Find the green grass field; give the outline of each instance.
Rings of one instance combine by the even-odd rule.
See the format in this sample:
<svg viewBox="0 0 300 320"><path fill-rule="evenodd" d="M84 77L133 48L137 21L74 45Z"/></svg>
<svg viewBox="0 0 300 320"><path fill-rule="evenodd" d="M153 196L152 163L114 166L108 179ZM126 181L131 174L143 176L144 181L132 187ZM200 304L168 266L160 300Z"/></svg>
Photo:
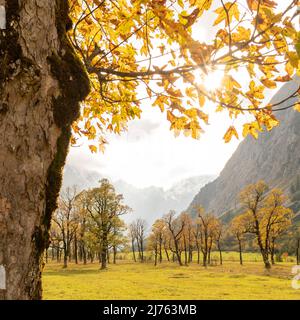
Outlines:
<svg viewBox="0 0 300 320"><path fill-rule="evenodd" d="M98 264L79 265L71 264L64 270L60 264L50 263L46 265L43 275L44 299L102 299L106 300L115 299L197 299L300 299L300 289L296 290L291 287L291 281L293 277L291 270L295 263L289 262L279 263L267 272L260 261L252 261L254 257L248 255L245 264L241 267L237 261L225 261L223 266L211 266L206 269L194 263L188 266L180 267L174 263L165 262L156 267L151 263L134 263L128 260L119 260L116 265L110 264L108 270L101 271Z"/></svg>

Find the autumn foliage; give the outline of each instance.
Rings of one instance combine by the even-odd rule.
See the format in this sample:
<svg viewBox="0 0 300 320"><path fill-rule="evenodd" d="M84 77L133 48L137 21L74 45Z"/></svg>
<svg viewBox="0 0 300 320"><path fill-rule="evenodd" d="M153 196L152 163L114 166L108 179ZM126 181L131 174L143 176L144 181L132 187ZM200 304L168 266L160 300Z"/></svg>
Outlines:
<svg viewBox="0 0 300 320"><path fill-rule="evenodd" d="M109 131L119 133L125 129L129 120L141 117L142 101L150 105L160 108L170 123L170 128L178 135L181 131L197 139L209 121L211 110L227 113L232 120L244 117L242 136L250 134L256 138L263 129L270 130L279 123L276 117L276 111L281 110L281 101L271 104L266 101L266 93L271 89L275 89L280 83L290 81L295 73L299 74L300 36L297 30L297 0L285 1L284 9L278 9L278 2L267 0L227 1L197 0L158 1L132 0L111 1L99 0L70 0L71 14L73 26L69 36L80 58L84 64L92 85L92 91L84 103L81 118L73 125L74 137L71 142L76 143L76 138L81 135L87 136L89 140L100 139L99 147L102 151L106 142L105 132ZM216 71L221 72L222 78L220 86L211 90L205 86L207 74L212 74ZM300 91L297 90L283 100L289 103L284 108L300 109L297 99ZM240 138L233 121L224 136L225 142L229 142L232 137ZM210 35L202 42L201 34L207 28ZM89 146L92 152L96 152L98 148L93 143ZM243 83L239 81L238 73L243 75Z"/></svg>

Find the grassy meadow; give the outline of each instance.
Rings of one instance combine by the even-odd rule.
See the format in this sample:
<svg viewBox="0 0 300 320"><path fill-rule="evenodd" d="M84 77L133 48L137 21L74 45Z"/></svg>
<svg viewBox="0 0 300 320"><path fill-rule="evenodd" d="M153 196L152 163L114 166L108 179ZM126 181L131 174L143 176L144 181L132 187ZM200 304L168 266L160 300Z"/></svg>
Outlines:
<svg viewBox="0 0 300 320"><path fill-rule="evenodd" d="M224 256L225 260L222 267L218 264L205 268L194 263L187 266L180 267L175 263L164 262L155 267L152 262L135 263L127 259L118 260L116 265L110 264L107 270L101 271L97 262L85 265L70 263L67 269L63 269L61 264L50 262L45 267L43 275L44 299L101 299L105 300L122 299L132 300L137 299L265 299L300 299L300 289L296 290L291 287L291 281L293 277L291 270L295 262L279 262L269 272L265 270L262 263L257 254L244 254L244 266L239 265L237 254L228 252Z"/></svg>

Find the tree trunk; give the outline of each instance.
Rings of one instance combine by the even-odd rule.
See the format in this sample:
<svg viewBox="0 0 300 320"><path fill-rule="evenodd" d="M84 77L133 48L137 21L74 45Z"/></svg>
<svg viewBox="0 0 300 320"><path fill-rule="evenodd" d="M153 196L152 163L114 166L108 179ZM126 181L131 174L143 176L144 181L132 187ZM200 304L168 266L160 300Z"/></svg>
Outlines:
<svg viewBox="0 0 300 320"><path fill-rule="evenodd" d="M261 252L263 259L264 264L266 269L271 269L271 263L269 261L269 255L267 251L265 250L261 250Z"/></svg>
<svg viewBox="0 0 300 320"><path fill-rule="evenodd" d="M165 245L164 248L166 256L168 263L170 261L169 254L167 249Z"/></svg>
<svg viewBox="0 0 300 320"><path fill-rule="evenodd" d="M175 251L177 259L178 262L180 266L182 266L181 253L180 251L179 253L178 243L177 241L173 241L175 242Z"/></svg>
<svg viewBox="0 0 300 320"><path fill-rule="evenodd" d="M63 268L67 268L68 262L67 257L68 256L64 254L64 261Z"/></svg>
<svg viewBox="0 0 300 320"><path fill-rule="evenodd" d="M94 261L94 254L92 251L90 254L90 262L93 263Z"/></svg>
<svg viewBox="0 0 300 320"><path fill-rule="evenodd" d="M200 264L200 248L198 244L197 245L197 264Z"/></svg>
<svg viewBox="0 0 300 320"><path fill-rule="evenodd" d="M160 239L159 244L159 262L162 263L162 239Z"/></svg>
<svg viewBox="0 0 300 320"><path fill-rule="evenodd" d="M300 238L298 238L297 241L296 256L297 261L297 265L299 265L300 264L299 261L299 257L300 259L299 255L300 243Z"/></svg>
<svg viewBox="0 0 300 320"><path fill-rule="evenodd" d="M204 243L203 247L201 244L201 248L203 255L203 265L206 269L207 265L208 251L208 241L206 233L204 236Z"/></svg>
<svg viewBox="0 0 300 320"><path fill-rule="evenodd" d="M82 262L83 260L83 249L81 243L82 242L79 242L78 257L79 261Z"/></svg>
<svg viewBox="0 0 300 320"><path fill-rule="evenodd" d="M107 235L108 237L106 230L103 230L102 246L100 254L101 262L101 270L106 269L107 267L107 258L108 246L108 242Z"/></svg>
<svg viewBox="0 0 300 320"><path fill-rule="evenodd" d="M259 227L259 223L256 214L254 214L256 229L256 236L258 245L260 249L261 254L263 259L264 264L266 269L271 269L271 265L269 261L269 249L267 245L267 238L266 240L266 244L264 248L263 243L261 236L260 230Z"/></svg>
<svg viewBox="0 0 300 320"><path fill-rule="evenodd" d="M0 299L40 299L42 295L41 278L43 263L43 252L48 247L51 216L56 207L56 201L61 185L61 172L67 153L71 133L70 125L79 115L79 101L84 99L89 90L89 84L80 62L76 59L66 37L66 26L71 27L68 15L68 2L64 0L48 1L26 0L0 0L0 5L5 5L6 19L6 29L0 31L0 190L0 265L4 266L6 274L6 290L0 290Z"/></svg>
<svg viewBox="0 0 300 320"><path fill-rule="evenodd" d="M78 264L78 248L77 237L75 233L74 240L74 259L76 264Z"/></svg>
<svg viewBox="0 0 300 320"><path fill-rule="evenodd" d="M64 261L63 268L67 268L68 262L68 253L67 244L64 243L63 247L64 255Z"/></svg>
<svg viewBox="0 0 300 320"><path fill-rule="evenodd" d="M189 263L192 263L193 259L193 251L191 245L189 248Z"/></svg>
<svg viewBox="0 0 300 320"><path fill-rule="evenodd" d="M207 267L207 253L205 250L203 253L203 266L206 267Z"/></svg>
<svg viewBox="0 0 300 320"><path fill-rule="evenodd" d="M83 243L82 248L83 262L85 266L87 263L87 257L86 250L84 245Z"/></svg>
<svg viewBox="0 0 300 320"><path fill-rule="evenodd" d="M238 238L239 248L239 255L240 265L243 265L242 248L241 240L239 239Z"/></svg>
<svg viewBox="0 0 300 320"><path fill-rule="evenodd" d="M110 264L110 256L109 251L108 249L106 253L107 255L107 263Z"/></svg>
<svg viewBox="0 0 300 320"><path fill-rule="evenodd" d="M141 262L144 262L144 250L143 239L140 240L140 244L141 258Z"/></svg>
<svg viewBox="0 0 300 320"><path fill-rule="evenodd" d="M137 247L138 251L138 254L140 262L142 262L142 253L140 245L140 242L138 238L137 237L136 243L137 241L137 245L138 249Z"/></svg>
<svg viewBox="0 0 300 320"><path fill-rule="evenodd" d="M273 249L270 254L271 254L271 261L272 265L275 265L274 253Z"/></svg>
<svg viewBox="0 0 300 320"><path fill-rule="evenodd" d="M71 245L71 243L69 240L68 242L67 250L68 254L68 259L70 263L72 259Z"/></svg>
<svg viewBox="0 0 300 320"><path fill-rule="evenodd" d="M276 241L272 240L270 251L271 261L272 265L275 265L275 261L274 257L275 253L275 242Z"/></svg>
<svg viewBox="0 0 300 320"><path fill-rule="evenodd" d="M116 264L116 259L117 251L116 246L113 246L113 264Z"/></svg>
<svg viewBox="0 0 300 320"><path fill-rule="evenodd" d="M136 258L134 244L134 239L132 239L132 252L134 261L136 262Z"/></svg>
<svg viewBox="0 0 300 320"><path fill-rule="evenodd" d="M58 263L60 260L60 250L58 245L56 251L56 257Z"/></svg>
<svg viewBox="0 0 300 320"><path fill-rule="evenodd" d="M52 245L51 250L51 260L53 261L55 259L54 252L54 248Z"/></svg>
<svg viewBox="0 0 300 320"><path fill-rule="evenodd" d="M220 243L218 240L218 247L219 253L220 265L224 264L223 263L222 254L221 245L220 247Z"/></svg>
<svg viewBox="0 0 300 320"><path fill-rule="evenodd" d="M184 238L184 264L187 265L188 263L188 255L187 257L188 254L187 249L185 236Z"/></svg>

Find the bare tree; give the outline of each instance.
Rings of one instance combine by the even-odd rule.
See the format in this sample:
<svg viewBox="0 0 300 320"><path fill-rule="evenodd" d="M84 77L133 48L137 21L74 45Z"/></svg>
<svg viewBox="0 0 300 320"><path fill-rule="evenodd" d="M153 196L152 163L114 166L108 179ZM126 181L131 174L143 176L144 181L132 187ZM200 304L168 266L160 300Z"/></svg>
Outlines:
<svg viewBox="0 0 300 320"><path fill-rule="evenodd" d="M223 234L223 226L220 220L218 219L216 222L214 233L216 245L219 252L219 257L220 265L224 264L223 263L222 250L221 245L221 241Z"/></svg>
<svg viewBox="0 0 300 320"><path fill-rule="evenodd" d="M198 206L194 208L197 210L200 236L201 245L200 245L203 255L203 266L208 266L206 265L210 263L210 255L214 237L215 228L217 224L217 220L215 216L211 213L206 213L202 207Z"/></svg>
<svg viewBox="0 0 300 320"><path fill-rule="evenodd" d="M197 249L197 263L200 264L200 259L201 241L201 230L200 223L198 219L195 219L193 229L194 242Z"/></svg>
<svg viewBox="0 0 300 320"><path fill-rule="evenodd" d="M170 244L170 250L176 255L179 265L182 266L181 252L180 247L180 239L182 238L182 234L185 226L185 220L176 218L176 212L172 210L165 216L163 216L171 236L174 247L173 248Z"/></svg>
<svg viewBox="0 0 300 320"><path fill-rule="evenodd" d="M59 199L59 203L58 208L54 214L53 220L59 228L61 233L61 238L63 243L64 261L64 268L67 268L68 257L71 258L71 243L76 233L78 226L78 211L76 205L76 198L77 194L76 187L71 188L67 188L61 195Z"/></svg>
<svg viewBox="0 0 300 320"><path fill-rule="evenodd" d="M144 262L145 239L146 235L145 233L146 231L146 226L147 224L145 220L138 218L138 219L134 221L131 225L133 238L136 240L134 241L133 242L133 249L134 247L134 243L136 243L138 251L139 257L140 262Z"/></svg>
<svg viewBox="0 0 300 320"><path fill-rule="evenodd" d="M129 226L128 231L129 229L129 236L131 240L131 247L134 261L136 262L137 261L135 253L136 236L135 227L135 223L131 223Z"/></svg>

